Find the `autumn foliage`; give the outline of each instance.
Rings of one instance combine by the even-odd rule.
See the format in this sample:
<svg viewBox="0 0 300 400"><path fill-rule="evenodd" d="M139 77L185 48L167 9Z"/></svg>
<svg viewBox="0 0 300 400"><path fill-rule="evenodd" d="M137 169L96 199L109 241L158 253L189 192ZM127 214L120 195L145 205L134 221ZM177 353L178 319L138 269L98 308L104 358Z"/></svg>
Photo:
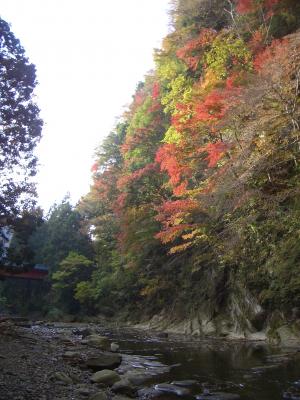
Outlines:
<svg viewBox="0 0 300 400"><path fill-rule="evenodd" d="M253 204L263 202L280 188L288 192L289 186L279 178L278 168L289 160L284 173L289 174L298 163L295 151L299 128L296 112L299 92L296 67L300 63L296 57L292 68L286 55L290 42L282 35L292 32L297 23L294 0L237 0L232 2L232 9L221 10L230 19L212 21L211 14L189 14L182 19L177 16L174 30L163 40L163 48L155 52L155 67L138 86L131 103L112 133L100 148L92 169L93 183L86 207L91 215L90 223L99 247L98 254L106 254L105 263L99 255L99 265L107 265L109 279L118 271L135 274L134 293L143 297L159 295L168 286L164 280L160 283L159 274L177 255L207 260L200 266L206 269L208 260L215 265L237 264L245 249L241 244L251 231L258 235L257 228L253 226ZM294 82L282 84L280 80L283 75ZM97 289L102 278L95 279ZM278 201L272 197L271 206ZM283 151L285 157L277 159ZM278 130L281 134L275 139ZM286 195L280 193L279 199Z"/></svg>

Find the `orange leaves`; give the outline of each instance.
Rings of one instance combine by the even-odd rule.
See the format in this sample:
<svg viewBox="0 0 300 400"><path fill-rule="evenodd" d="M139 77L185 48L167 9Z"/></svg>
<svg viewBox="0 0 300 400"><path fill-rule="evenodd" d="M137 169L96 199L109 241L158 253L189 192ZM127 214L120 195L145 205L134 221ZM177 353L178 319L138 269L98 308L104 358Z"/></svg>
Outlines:
<svg viewBox="0 0 300 400"><path fill-rule="evenodd" d="M187 177L189 176L191 171L189 167L179 162L180 156L178 153L179 148L174 144L165 144L157 150L155 161L160 164L160 170L167 172L170 178L170 183L172 187L176 188L176 186L180 193L186 186L184 182Z"/></svg>
<svg viewBox="0 0 300 400"><path fill-rule="evenodd" d="M238 0L237 2L236 9L238 13L242 14L246 14L254 11L255 5L255 4L254 0Z"/></svg>
<svg viewBox="0 0 300 400"><path fill-rule="evenodd" d="M125 187L131 183L137 181L143 177L155 172L157 168L157 164L155 163L150 163L144 167L139 169L135 171L130 174L126 174L120 177L117 182L117 187L122 190Z"/></svg>
<svg viewBox="0 0 300 400"><path fill-rule="evenodd" d="M99 167L97 162L96 162L92 165L91 170L92 173L96 173L97 172Z"/></svg>
<svg viewBox="0 0 300 400"><path fill-rule="evenodd" d="M197 209L198 203L191 199L185 199L183 200L167 201L157 208L158 214L156 220L162 223L163 229L162 231L158 233L155 237L165 244L173 241L177 238L181 238L185 231L191 230L195 225L192 223L184 223L183 221L188 219L191 215L193 211Z"/></svg>
<svg viewBox="0 0 300 400"><path fill-rule="evenodd" d="M218 90L214 90L201 102L195 106L195 120L207 122L210 121L216 121L222 119L225 115L228 109L229 109L229 105L227 101L225 92L222 92Z"/></svg>
<svg viewBox="0 0 300 400"><path fill-rule="evenodd" d="M267 66L269 62L276 58L279 60L280 58L284 59L286 54L286 41L284 40L273 40L270 46L266 47L265 49L258 53L254 60L254 67L257 72L262 73L265 66Z"/></svg>
<svg viewBox="0 0 300 400"><path fill-rule="evenodd" d="M153 100L157 100L160 94L160 86L158 82L156 82L153 84L152 93L152 98Z"/></svg>
<svg viewBox="0 0 300 400"><path fill-rule="evenodd" d="M260 7L264 7L266 10L271 11L273 7L277 5L281 0L265 0L261 1L253 0L237 0L237 2L236 9L239 14L244 14L253 13L259 10Z"/></svg>
<svg viewBox="0 0 300 400"><path fill-rule="evenodd" d="M218 141L214 143L209 143L205 146L200 149L200 151L203 151L209 154L207 156L205 159L208 161L208 167L212 168L216 166L218 162L223 156L228 148L227 144L221 141Z"/></svg>
<svg viewBox="0 0 300 400"><path fill-rule="evenodd" d="M158 222L159 221L162 222L167 220L169 222L165 222L168 226L170 222L173 223L174 221L174 214L178 215L184 213L190 212L196 208L197 208L198 203L194 200L190 199L185 199L183 200L167 201L162 204L158 209L159 213L156 218Z"/></svg>

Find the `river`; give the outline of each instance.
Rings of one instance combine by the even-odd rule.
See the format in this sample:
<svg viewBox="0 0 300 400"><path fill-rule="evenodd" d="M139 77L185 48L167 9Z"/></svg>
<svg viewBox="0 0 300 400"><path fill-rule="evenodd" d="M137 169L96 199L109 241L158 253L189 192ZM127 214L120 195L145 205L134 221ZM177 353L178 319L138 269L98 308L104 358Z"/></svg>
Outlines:
<svg viewBox="0 0 300 400"><path fill-rule="evenodd" d="M190 380L194 379L195 383L189 386L190 394L184 398L192 398L202 393L217 392L234 393L239 394L242 400L278 400L284 397L289 398L288 392L290 387L293 393L297 393L297 386L300 386L300 354L297 349L272 347L263 342L228 341L222 340L198 340L181 337L171 338L161 338L154 334L149 334L141 332L133 332L122 330L106 331L107 335L120 344L120 353L154 357L156 361L160 362L164 365L171 367L169 371L155 376L147 385L153 386L157 383ZM163 400L171 398L167 394L163 394L159 397ZM295 398L300 399L300 395L294 394Z"/></svg>
<svg viewBox="0 0 300 400"><path fill-rule="evenodd" d="M109 346L113 343L118 344L122 362L118 362L116 371L121 379L130 383L140 399L177 400L276 400L284 399L300 400L300 351L296 348L282 348L270 346L263 342L235 341L211 339L201 339L125 328L109 328L95 324L71 324L42 322L38 324L26 324L22 327L11 325L0 324L0 400L31 399L47 400L68 399L72 400L89 399L100 390L104 391L100 396L102 400L128 400L122 392L93 383L92 377L93 371L89 370L87 359L95 356L101 359L105 353L87 342L89 337L96 336L106 340Z"/></svg>

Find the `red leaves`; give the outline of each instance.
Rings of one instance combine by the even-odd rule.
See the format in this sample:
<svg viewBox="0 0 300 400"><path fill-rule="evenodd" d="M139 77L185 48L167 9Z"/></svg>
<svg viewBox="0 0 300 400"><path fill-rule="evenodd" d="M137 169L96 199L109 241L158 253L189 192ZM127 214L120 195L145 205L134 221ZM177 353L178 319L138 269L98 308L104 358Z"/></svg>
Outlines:
<svg viewBox="0 0 300 400"><path fill-rule="evenodd" d="M206 122L211 121L216 121L222 119L225 115L228 109L229 109L229 105L226 98L226 93L218 90L213 90L204 100L204 101L196 105L195 110L195 120L202 121Z"/></svg>
<svg viewBox="0 0 300 400"><path fill-rule="evenodd" d="M217 32L209 28L205 28L201 30L199 35L196 39L190 40L184 47L179 49L176 53L177 57L185 62L188 66L188 67L194 71L197 69L203 52L205 48L211 44L216 36Z"/></svg>
<svg viewBox="0 0 300 400"><path fill-rule="evenodd" d="M264 0L259 2L256 0L237 0L236 9L238 13L243 14L253 13L259 10L260 5L270 12L281 0Z"/></svg>
<svg viewBox="0 0 300 400"><path fill-rule="evenodd" d="M175 214L189 212L196 208L197 206L197 202L191 199L182 199L184 200L167 201L163 203L159 208L158 206L159 213L156 218L157 220L161 222L166 220L170 221L171 217Z"/></svg>
<svg viewBox="0 0 300 400"><path fill-rule="evenodd" d="M160 167L161 171L166 171L170 178L170 183L175 191L177 187L177 194L182 193L187 184L186 184L185 180L190 174L190 168L184 165L179 162L178 151L178 147L174 144L166 144L159 148L156 154L156 162L160 163Z"/></svg>
<svg viewBox="0 0 300 400"><path fill-rule="evenodd" d="M91 170L92 173L96 173L98 171L98 167L99 167L97 162L96 162L92 165Z"/></svg>
<svg viewBox="0 0 300 400"><path fill-rule="evenodd" d="M160 94L160 86L158 82L155 82L152 89L152 98L153 100L157 100Z"/></svg>
<svg viewBox="0 0 300 400"><path fill-rule="evenodd" d="M216 166L219 160L221 159L228 148L227 144L221 141L218 141L214 143L209 143L205 146L200 149L201 152L205 152L208 153L207 157L204 159L208 161L208 167L212 168Z"/></svg>
<svg viewBox="0 0 300 400"><path fill-rule="evenodd" d="M238 13L242 14L246 14L254 11L255 7L255 4L253 0L238 0L237 2L236 9Z"/></svg>
<svg viewBox="0 0 300 400"><path fill-rule="evenodd" d="M276 58L278 58L276 59L284 58L286 53L286 44L285 40L273 40L270 46L269 46L262 51L258 53L254 60L254 67L257 72L261 72L264 67L272 60Z"/></svg>
<svg viewBox="0 0 300 400"><path fill-rule="evenodd" d="M196 210L198 206L197 202L191 199L185 199L183 200L167 201L157 208L158 214L156 220L162 223L163 229L162 231L158 233L155 237L160 240L165 244L171 242L182 235L186 231L192 229L194 225L193 223L182 223L183 220L188 218L194 210Z"/></svg>
<svg viewBox="0 0 300 400"><path fill-rule="evenodd" d="M148 175L154 172L157 168L157 164L155 163L150 163L144 167L133 172L133 173L122 176L118 179L117 184L118 189L122 189L131 183L137 181L143 177Z"/></svg>

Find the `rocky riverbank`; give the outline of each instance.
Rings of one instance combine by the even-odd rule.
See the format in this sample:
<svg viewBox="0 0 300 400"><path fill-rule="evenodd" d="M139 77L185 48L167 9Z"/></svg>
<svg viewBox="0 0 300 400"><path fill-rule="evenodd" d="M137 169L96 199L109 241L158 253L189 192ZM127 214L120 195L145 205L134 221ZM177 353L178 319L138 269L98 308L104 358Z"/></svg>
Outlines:
<svg viewBox="0 0 300 400"><path fill-rule="evenodd" d="M100 332L99 327L84 324L46 323L38 323L32 324L21 318L5 318L0 321L0 400L36 400L58 400L77 399L100 400L125 400L138 396L144 382L151 380L155 376L168 372L170 368L156 361L156 357L145 357L118 353L119 345L110 340ZM139 394L145 397L149 393L143 392ZM178 387L179 391L185 392Z"/></svg>
<svg viewBox="0 0 300 400"><path fill-rule="evenodd" d="M276 349L276 353L272 353L264 344L237 341L235 346L232 341L198 341L193 337L184 342L180 338L168 337L166 333L147 334L128 332L124 329L108 330L103 326L94 324L75 324L40 322L32 323L20 318L0 318L0 400L82 400L128 400L134 398L167 400L177 398L202 400L273 399L300 399L300 383L298 371L300 360L298 349ZM163 358L161 351L166 352Z"/></svg>

